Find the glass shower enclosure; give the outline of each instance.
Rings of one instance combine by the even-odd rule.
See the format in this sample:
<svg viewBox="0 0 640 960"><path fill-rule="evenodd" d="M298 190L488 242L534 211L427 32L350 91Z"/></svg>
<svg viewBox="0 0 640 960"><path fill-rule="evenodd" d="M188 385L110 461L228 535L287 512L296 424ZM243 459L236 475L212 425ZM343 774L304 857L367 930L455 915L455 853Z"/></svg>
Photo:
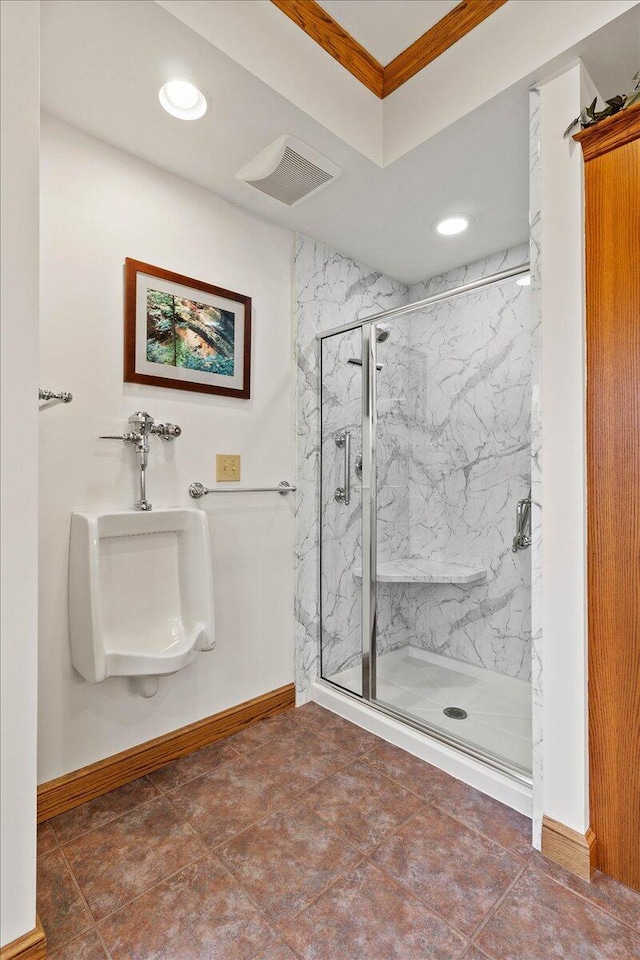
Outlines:
<svg viewBox="0 0 640 960"><path fill-rule="evenodd" d="M528 784L531 778L531 576L529 547L531 412L529 289L520 282L529 270L526 264L436 296L319 334L321 399L320 556L320 639L322 680L390 715Z"/></svg>

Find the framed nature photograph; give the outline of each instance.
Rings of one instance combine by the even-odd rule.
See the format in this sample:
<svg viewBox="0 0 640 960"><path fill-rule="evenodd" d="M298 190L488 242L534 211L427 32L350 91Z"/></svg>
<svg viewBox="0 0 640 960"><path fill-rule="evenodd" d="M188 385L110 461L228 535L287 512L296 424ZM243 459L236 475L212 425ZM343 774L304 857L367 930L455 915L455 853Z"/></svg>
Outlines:
<svg viewBox="0 0 640 960"><path fill-rule="evenodd" d="M248 399L250 395L251 333L251 298L243 295L142 262L128 258L125 262L125 340L124 381Z"/></svg>

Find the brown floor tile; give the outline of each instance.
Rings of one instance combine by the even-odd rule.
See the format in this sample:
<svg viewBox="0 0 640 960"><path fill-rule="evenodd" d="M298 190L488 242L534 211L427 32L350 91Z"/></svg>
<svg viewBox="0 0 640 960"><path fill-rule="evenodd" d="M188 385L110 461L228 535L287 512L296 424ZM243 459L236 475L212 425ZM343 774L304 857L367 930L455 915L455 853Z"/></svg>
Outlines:
<svg viewBox="0 0 640 960"><path fill-rule="evenodd" d="M37 869L37 910L48 940L48 947L52 949L90 928L93 924L93 920L77 889L61 851L56 849L38 858Z"/></svg>
<svg viewBox="0 0 640 960"><path fill-rule="evenodd" d="M478 946L500 960L545 960L556 957L565 960L640 960L640 937L627 927L554 881L531 865L514 886L478 938Z"/></svg>
<svg viewBox="0 0 640 960"><path fill-rule="evenodd" d="M527 857L532 852L531 841L531 820L461 781L454 780L434 799L434 806L453 817L472 829L482 833L498 844L522 857Z"/></svg>
<svg viewBox="0 0 640 960"><path fill-rule="evenodd" d="M424 802L366 764L356 761L349 766L339 771L323 781L304 796L304 804L312 809L327 824L366 851L376 845L424 806Z"/></svg>
<svg viewBox="0 0 640 960"><path fill-rule="evenodd" d="M279 923L305 907L343 872L355 864L361 855L354 847L331 831L310 811L302 807L277 813L237 836L218 851L221 858L237 877L270 922Z"/></svg>
<svg viewBox="0 0 640 960"><path fill-rule="evenodd" d="M220 741L209 745L154 772L148 776L159 791L164 792L177 788L206 773L213 769L221 763L239 759L239 753L231 747L229 741Z"/></svg>
<svg viewBox="0 0 640 960"><path fill-rule="evenodd" d="M48 960L106 960L106 954L98 936L93 929L54 951L50 954L47 950L47 956Z"/></svg>
<svg viewBox="0 0 640 960"><path fill-rule="evenodd" d="M136 807L157 797L158 792L148 778L143 777L93 800L85 803L56 817L49 821L61 843L65 843L109 822L128 812Z"/></svg>
<svg viewBox="0 0 640 960"><path fill-rule="evenodd" d="M37 855L38 857L49 852L57 847L56 839L49 822L43 822L37 826Z"/></svg>
<svg viewBox="0 0 640 960"><path fill-rule="evenodd" d="M553 879L577 893L625 923L640 931L640 894L598 871L590 882L585 881L547 859L537 852L533 853L532 861L538 869L546 873Z"/></svg>
<svg viewBox="0 0 640 960"><path fill-rule="evenodd" d="M210 844L217 845L229 839L257 821L282 808L292 801L293 793L290 786L280 786L272 783L256 765L252 757L223 764L202 777L167 795L181 817L187 819L198 833Z"/></svg>
<svg viewBox="0 0 640 960"><path fill-rule="evenodd" d="M432 807L427 807L397 833L376 852L374 859L450 924L469 936L485 917L524 866L524 862Z"/></svg>
<svg viewBox="0 0 640 960"><path fill-rule="evenodd" d="M344 960L348 958L373 958L380 960L449 960L460 957L465 942L421 903L396 885L387 875L370 863L362 865L331 887L285 929L284 935L305 960Z"/></svg>
<svg viewBox="0 0 640 960"><path fill-rule="evenodd" d="M293 720L302 725L308 730L317 732L327 728L328 725L337 715L329 711L312 701L311 701L295 709L292 714Z"/></svg>
<svg viewBox="0 0 640 960"><path fill-rule="evenodd" d="M378 737L311 701L294 712L293 717L303 728L321 737L340 749L357 756L369 751L383 742Z"/></svg>
<svg viewBox="0 0 640 960"><path fill-rule="evenodd" d="M187 867L100 923L100 929L114 960L218 960L251 960L261 948L272 940L273 932L245 893L214 858L208 857Z"/></svg>
<svg viewBox="0 0 640 960"><path fill-rule="evenodd" d="M252 960L298 960L298 957L284 941L278 940L272 942L268 948Z"/></svg>
<svg viewBox="0 0 640 960"><path fill-rule="evenodd" d="M230 737L226 742L242 754L246 754L267 743L280 738L295 731L296 726L291 718L292 710L264 720Z"/></svg>
<svg viewBox="0 0 640 960"><path fill-rule="evenodd" d="M254 751L251 755L251 759L256 768L276 783L290 788L294 787L297 795L343 767L353 762L353 756L339 749L321 737L300 730L285 736Z"/></svg>
<svg viewBox="0 0 640 960"><path fill-rule="evenodd" d="M406 789L416 793L428 801L435 796L445 787L456 782L454 778L437 768L393 745L384 743L365 755L362 759L374 768L397 782Z"/></svg>
<svg viewBox="0 0 640 960"><path fill-rule="evenodd" d="M488 960L488 955L478 949L474 946L471 946L467 952L463 954L462 960Z"/></svg>
<svg viewBox="0 0 640 960"><path fill-rule="evenodd" d="M167 799L161 797L144 805L66 845L64 849L76 877L94 915L99 918L113 911L202 854L205 848L187 823L180 819Z"/></svg>

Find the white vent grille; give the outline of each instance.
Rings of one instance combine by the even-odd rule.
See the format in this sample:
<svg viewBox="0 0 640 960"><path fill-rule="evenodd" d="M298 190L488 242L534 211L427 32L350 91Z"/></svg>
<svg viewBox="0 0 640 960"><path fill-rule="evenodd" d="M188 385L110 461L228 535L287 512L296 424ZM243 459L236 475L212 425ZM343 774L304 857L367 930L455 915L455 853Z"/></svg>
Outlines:
<svg viewBox="0 0 640 960"><path fill-rule="evenodd" d="M291 206L323 188L339 176L341 172L336 166L309 147L291 137L282 137L269 146L241 171L237 174L237 178L286 205Z"/></svg>

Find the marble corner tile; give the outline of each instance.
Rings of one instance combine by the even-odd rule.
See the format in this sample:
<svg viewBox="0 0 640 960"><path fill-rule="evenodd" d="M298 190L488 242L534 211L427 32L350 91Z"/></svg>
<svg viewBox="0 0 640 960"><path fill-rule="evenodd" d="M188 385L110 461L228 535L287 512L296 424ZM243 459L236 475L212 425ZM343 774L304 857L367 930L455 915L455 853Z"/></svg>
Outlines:
<svg viewBox="0 0 640 960"><path fill-rule="evenodd" d="M312 810L328 825L367 853L415 814L424 806L424 802L418 797L364 763L355 762L326 779L304 796L303 803Z"/></svg>
<svg viewBox="0 0 640 960"><path fill-rule="evenodd" d="M223 763L239 759L240 754L231 744L231 740L223 740L211 744L163 767L149 775L150 780L159 791L164 793L177 788L201 776Z"/></svg>
<svg viewBox="0 0 640 960"><path fill-rule="evenodd" d="M432 807L427 807L377 850L373 859L455 929L469 937L487 916L524 866L524 862L463 825Z"/></svg>
<svg viewBox="0 0 640 960"><path fill-rule="evenodd" d="M61 814L49 821L60 843L64 844L123 815L136 807L156 798L160 795L148 777L142 777L123 786Z"/></svg>
<svg viewBox="0 0 640 960"><path fill-rule="evenodd" d="M209 857L188 866L101 922L100 928L113 960L201 960L218 957L228 960L250 960L273 939L273 932L245 893L215 859Z"/></svg>
<svg viewBox="0 0 640 960"><path fill-rule="evenodd" d="M57 848L37 859L37 911L46 934L49 948L53 949L92 927L93 919L75 884L62 852Z"/></svg>
<svg viewBox="0 0 640 960"><path fill-rule="evenodd" d="M64 850L74 874L94 916L98 918L104 917L191 861L205 854L205 848L188 823L179 817L169 801L162 797L135 809L65 845Z"/></svg>
<svg viewBox="0 0 640 960"><path fill-rule="evenodd" d="M266 775L265 770L256 758L263 749L273 747L271 743L236 761L219 765L203 776L168 794L174 809L183 821L188 821L200 837L210 846L217 846L261 819L292 802L295 794L294 785L287 783L275 783Z"/></svg>
<svg viewBox="0 0 640 960"><path fill-rule="evenodd" d="M68 942L63 946L55 950L51 953L47 952L47 957L51 960L107 960L107 955L97 934L94 930L91 930ZM47 941L50 942L50 938L47 930Z"/></svg>
<svg viewBox="0 0 640 960"><path fill-rule="evenodd" d="M531 841L532 827L530 819L461 781L455 780L436 797L434 804L437 808L472 829L481 833L505 849L523 858L528 857L532 851Z"/></svg>
<svg viewBox="0 0 640 960"><path fill-rule="evenodd" d="M222 861L247 891L269 922L278 926L310 904L327 886L363 857L354 846L334 833L311 811L302 807L288 809L271 816L238 835L217 851Z"/></svg>
<svg viewBox="0 0 640 960"><path fill-rule="evenodd" d="M450 785L457 782L448 774L436 767L391 744L383 743L363 757L363 761L399 784L406 789L418 795L426 801L431 800Z"/></svg>
<svg viewBox="0 0 640 960"><path fill-rule="evenodd" d="M516 882L478 937L478 946L499 959L516 957L520 960L547 960L551 957L575 958L579 960L640 960L640 935L534 867L528 869Z"/></svg>
<svg viewBox="0 0 640 960"><path fill-rule="evenodd" d="M369 862L339 880L284 929L284 935L304 960L337 960L341 958L373 958L382 960L458 960L466 942L419 901L397 885L382 871Z"/></svg>

